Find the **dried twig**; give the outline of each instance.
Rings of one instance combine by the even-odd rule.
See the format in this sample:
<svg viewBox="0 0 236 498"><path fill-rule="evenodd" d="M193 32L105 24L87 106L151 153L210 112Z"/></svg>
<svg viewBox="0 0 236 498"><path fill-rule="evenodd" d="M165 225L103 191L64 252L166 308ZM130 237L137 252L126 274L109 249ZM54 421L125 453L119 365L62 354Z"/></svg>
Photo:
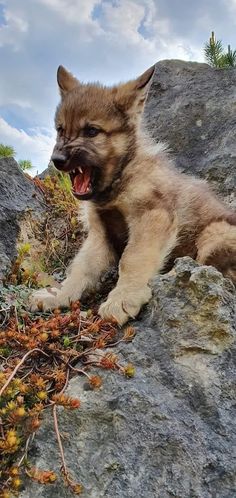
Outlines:
<svg viewBox="0 0 236 498"><path fill-rule="evenodd" d="M24 460L27 459L27 456L30 443L32 443L35 436L35 432L31 434L27 439L25 446L24 452L22 456L17 465L19 467L20 467Z"/></svg>
<svg viewBox="0 0 236 498"><path fill-rule="evenodd" d="M61 471L67 483L71 488L75 494L80 494L82 490L82 486L81 485L76 483L71 479L70 475L65 459L64 452L62 444L61 437L59 430L58 424L57 413L57 406L55 403L53 407L53 412L54 426L57 439L61 458L62 462Z"/></svg>
<svg viewBox="0 0 236 498"><path fill-rule="evenodd" d="M80 373L84 375L90 380L91 376L86 372L82 369L79 369L74 367L70 364L68 364L69 368L74 371L78 373Z"/></svg>
<svg viewBox="0 0 236 498"><path fill-rule="evenodd" d="M50 355L48 355L40 349L38 348L36 348L32 350L27 352L20 361L15 368L5 383L0 390L0 395L1 397L3 393L10 383L15 376L17 372L19 369L30 355L35 352L39 352L48 357Z"/></svg>
<svg viewBox="0 0 236 498"><path fill-rule="evenodd" d="M62 468L64 473L66 474L68 473L67 466L65 461L64 452L61 440L61 438L58 426L57 411L57 405L54 403L52 408L53 412L54 426L57 439L59 447L62 463Z"/></svg>

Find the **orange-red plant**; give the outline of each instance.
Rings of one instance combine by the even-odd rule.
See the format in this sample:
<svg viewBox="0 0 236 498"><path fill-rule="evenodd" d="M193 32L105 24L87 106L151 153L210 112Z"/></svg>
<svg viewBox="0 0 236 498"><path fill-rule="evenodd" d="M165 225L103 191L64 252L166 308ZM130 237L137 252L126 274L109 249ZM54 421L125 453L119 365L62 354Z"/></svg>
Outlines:
<svg viewBox="0 0 236 498"><path fill-rule="evenodd" d="M134 331L132 327L125 328L124 334L119 330L114 322L107 322L98 317L96 313L91 310L86 314L81 312L80 302L71 304L71 309L66 312L56 309L53 313L33 314L23 311L17 315L15 307L5 322L4 329L0 333L0 350L4 351L5 357L0 375L0 498L6 498L17 493L21 487L21 483L25 473L32 478L40 483L46 484L55 481L56 475L51 470L41 470L30 467L27 456L32 437L42 424L43 413L50 405L53 409L54 424L62 462L62 472L65 483L70 486L75 494L80 494L82 490L81 484L74 482L67 469L58 427L56 407L60 405L67 409L72 410L80 408L80 400L71 397L64 393L70 378L74 375L82 374L86 376L92 389L99 389L102 384L102 378L98 375L89 372L93 365L108 369L117 370L130 377L135 373L132 365L123 366L119 364L117 355L106 349L121 341L131 340L134 336Z"/></svg>

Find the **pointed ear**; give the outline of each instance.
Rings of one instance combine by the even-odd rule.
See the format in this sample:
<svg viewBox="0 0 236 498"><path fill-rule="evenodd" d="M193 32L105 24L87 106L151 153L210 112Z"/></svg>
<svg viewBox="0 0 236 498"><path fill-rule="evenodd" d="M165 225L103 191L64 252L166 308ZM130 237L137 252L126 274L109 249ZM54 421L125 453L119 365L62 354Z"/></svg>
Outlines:
<svg viewBox="0 0 236 498"><path fill-rule="evenodd" d="M61 65L58 67L57 74L57 80L61 96L63 97L65 96L67 92L69 92L79 85L79 81L69 72L62 66Z"/></svg>
<svg viewBox="0 0 236 498"><path fill-rule="evenodd" d="M125 84L122 84L116 88L116 95L115 99L118 106L122 108L125 111L131 111L140 112L142 111L147 94L150 87L151 80L155 70L155 65L146 71L139 77L135 80L129 82Z"/></svg>
<svg viewBox="0 0 236 498"><path fill-rule="evenodd" d="M150 79L151 80L155 70L155 65L154 65L147 70L139 77L137 78L136 82L136 86L137 90L146 89L146 93L148 91L149 87L148 83L150 83ZM148 89L147 87L148 85Z"/></svg>

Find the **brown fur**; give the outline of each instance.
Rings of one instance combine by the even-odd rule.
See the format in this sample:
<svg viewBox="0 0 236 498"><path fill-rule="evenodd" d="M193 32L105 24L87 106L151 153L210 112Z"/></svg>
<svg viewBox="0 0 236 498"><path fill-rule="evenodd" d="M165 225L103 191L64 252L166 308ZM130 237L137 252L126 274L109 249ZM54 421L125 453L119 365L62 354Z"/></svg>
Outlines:
<svg viewBox="0 0 236 498"><path fill-rule="evenodd" d="M135 317L142 306L151 296L149 281L156 273L171 265L176 256L190 255L202 264L213 264L236 283L236 214L230 211L210 190L205 182L180 173L175 169L162 145L153 143L146 134L141 119L142 111L153 67L136 80L111 88L106 88L96 84L82 85L63 68L59 68L58 79L62 100L57 110L55 121L58 132L57 142L54 151L68 157L63 170L68 171L80 165L93 167L99 173L91 200L84 202L88 227L88 238L73 262L68 276L64 282L60 291L56 290L54 296L45 290L39 291L33 296L33 307L41 300L45 308L66 305L71 300L80 298L83 291L94 286L103 271L119 260L119 278L117 284L99 310L102 317L115 317L121 325L130 317ZM99 133L93 139L85 136L86 125L99 128Z"/></svg>
<svg viewBox="0 0 236 498"><path fill-rule="evenodd" d="M122 214L118 209L105 209L103 210L99 210L99 214L101 222L105 228L107 238L113 248L118 256L121 257L128 240L128 228L126 223L125 218Z"/></svg>

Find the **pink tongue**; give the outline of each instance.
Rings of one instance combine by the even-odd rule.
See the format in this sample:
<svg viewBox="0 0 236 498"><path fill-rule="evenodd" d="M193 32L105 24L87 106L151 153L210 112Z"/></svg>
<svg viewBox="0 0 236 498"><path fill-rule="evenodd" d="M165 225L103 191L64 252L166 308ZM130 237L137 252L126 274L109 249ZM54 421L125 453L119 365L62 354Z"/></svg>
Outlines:
<svg viewBox="0 0 236 498"><path fill-rule="evenodd" d="M87 189L89 186L91 175L90 169L89 168L85 168L87 169L82 173L84 174L79 174L75 177L74 182L74 189L77 194L84 193L86 193Z"/></svg>

